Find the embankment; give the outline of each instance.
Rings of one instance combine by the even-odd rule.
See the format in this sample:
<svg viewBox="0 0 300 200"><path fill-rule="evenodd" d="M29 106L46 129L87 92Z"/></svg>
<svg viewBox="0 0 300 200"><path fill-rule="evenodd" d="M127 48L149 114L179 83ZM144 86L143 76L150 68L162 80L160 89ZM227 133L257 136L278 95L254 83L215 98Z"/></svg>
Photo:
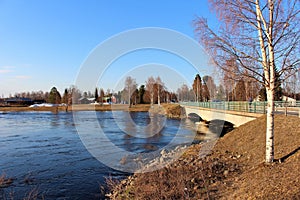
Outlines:
<svg viewBox="0 0 300 200"><path fill-rule="evenodd" d="M103 105L81 104L75 104L77 105L63 106L44 107L12 106L4 106L0 107L0 111L3 112L15 112L38 111L49 111L54 112L77 111L104 111L119 110L135 112L147 112L152 110L153 111L157 113L164 114L168 117L173 118L181 118L185 116L185 114L184 109L177 104L162 104L162 106L158 106L156 105L155 104L153 108L151 108L150 104L141 104L133 105L130 107L126 104L121 104Z"/></svg>
<svg viewBox="0 0 300 200"><path fill-rule="evenodd" d="M161 104L160 106L156 104L148 111L154 113L164 115L169 118L177 119L181 119L185 117L186 117L185 110L185 109L178 104Z"/></svg>
<svg viewBox="0 0 300 200"><path fill-rule="evenodd" d="M217 141L210 154L203 158L199 157L200 149L204 148L203 144L192 145L177 161L157 171L139 174L135 174L127 179L118 184L110 184L112 191L108 197L111 199L300 199L300 193L300 119L292 116L288 117L278 114L275 118L275 154L276 162L269 164L265 164L264 159L265 153L265 140L266 120L265 116L259 118L255 120L243 125L228 133Z"/></svg>

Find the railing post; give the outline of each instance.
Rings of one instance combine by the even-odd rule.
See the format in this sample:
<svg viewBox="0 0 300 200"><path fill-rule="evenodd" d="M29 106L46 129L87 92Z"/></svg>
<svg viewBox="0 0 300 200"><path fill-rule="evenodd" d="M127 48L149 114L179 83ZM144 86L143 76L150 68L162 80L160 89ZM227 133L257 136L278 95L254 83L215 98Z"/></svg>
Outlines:
<svg viewBox="0 0 300 200"><path fill-rule="evenodd" d="M285 104L285 116L287 116L287 104Z"/></svg>

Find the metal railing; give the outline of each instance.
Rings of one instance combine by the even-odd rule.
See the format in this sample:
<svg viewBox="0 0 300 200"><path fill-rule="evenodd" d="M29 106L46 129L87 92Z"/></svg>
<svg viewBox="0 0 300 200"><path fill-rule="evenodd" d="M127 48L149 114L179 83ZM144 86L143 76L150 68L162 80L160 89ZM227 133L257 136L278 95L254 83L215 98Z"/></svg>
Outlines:
<svg viewBox="0 0 300 200"><path fill-rule="evenodd" d="M267 102L265 101L255 101L251 102L241 101L223 101L219 102L180 102L181 105L189 106L193 106L211 109L215 109L232 111L243 112L256 113L260 113L265 114L267 109ZM275 101L275 110L284 110L284 108L289 108L289 110L293 108L298 108L297 111L300 107L300 101L295 102Z"/></svg>

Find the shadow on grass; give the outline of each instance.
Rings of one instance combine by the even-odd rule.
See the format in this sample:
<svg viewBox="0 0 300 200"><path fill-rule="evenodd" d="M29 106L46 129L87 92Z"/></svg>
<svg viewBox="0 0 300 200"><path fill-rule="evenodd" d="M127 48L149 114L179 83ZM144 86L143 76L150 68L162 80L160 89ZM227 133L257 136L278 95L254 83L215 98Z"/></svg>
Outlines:
<svg viewBox="0 0 300 200"><path fill-rule="evenodd" d="M288 154L277 160L275 161L282 162L283 162L291 156L295 154L299 151L300 151L300 145L299 147L292 151Z"/></svg>

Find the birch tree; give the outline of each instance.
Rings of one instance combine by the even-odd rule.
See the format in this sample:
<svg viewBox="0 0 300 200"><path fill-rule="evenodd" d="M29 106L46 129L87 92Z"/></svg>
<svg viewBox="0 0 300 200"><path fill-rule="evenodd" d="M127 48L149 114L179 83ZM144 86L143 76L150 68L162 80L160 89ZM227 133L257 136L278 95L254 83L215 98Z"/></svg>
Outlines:
<svg viewBox="0 0 300 200"><path fill-rule="evenodd" d="M164 84L159 76L155 79L155 83L157 92L157 100L159 107L162 100L161 98L163 97L163 94L165 90L165 88Z"/></svg>
<svg viewBox="0 0 300 200"><path fill-rule="evenodd" d="M267 118L266 141L266 148L265 161L268 163L273 162L274 158L274 106L275 75L277 67L279 76L288 71L292 75L299 67L299 56L300 24L299 14L300 0L209 0L210 6L216 13L221 25L219 30L215 30L209 26L206 19L200 17L195 20L195 31L211 56L216 65L225 71L229 69L224 68L226 60L233 59L237 62L238 66L236 73L241 76L247 76L255 79L263 84L267 93Z"/></svg>
<svg viewBox="0 0 300 200"><path fill-rule="evenodd" d="M125 82L125 86L124 90L126 90L128 97L129 108L130 107L131 107L132 102L131 99L132 94L136 91L137 87L137 85L135 79L131 78L133 77L128 76L128 78L127 76Z"/></svg>
<svg viewBox="0 0 300 200"><path fill-rule="evenodd" d="M149 92L150 96L151 107L153 106L154 102L154 90L155 80L152 76L148 78L146 82L146 90Z"/></svg>

